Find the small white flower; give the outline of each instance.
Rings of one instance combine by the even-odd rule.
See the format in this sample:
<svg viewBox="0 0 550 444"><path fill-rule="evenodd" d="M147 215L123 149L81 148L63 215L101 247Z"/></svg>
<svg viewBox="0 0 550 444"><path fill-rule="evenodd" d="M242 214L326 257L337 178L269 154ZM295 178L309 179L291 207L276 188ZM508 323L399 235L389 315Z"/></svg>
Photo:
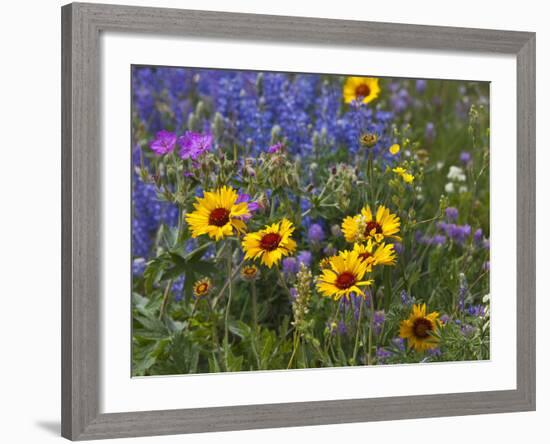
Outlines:
<svg viewBox="0 0 550 444"><path fill-rule="evenodd" d="M463 182L467 179L463 171L463 169L457 166L450 166L448 175L447 176L448 179Z"/></svg>
<svg viewBox="0 0 550 444"><path fill-rule="evenodd" d="M451 182L450 182L445 185L445 191L448 193L453 193L454 191L454 184Z"/></svg>
<svg viewBox="0 0 550 444"><path fill-rule="evenodd" d="M459 193L466 193L468 190L466 186L463 185L459 187Z"/></svg>
<svg viewBox="0 0 550 444"><path fill-rule="evenodd" d="M436 164L436 168L438 171L442 169L444 165L444 162L442 161L438 161Z"/></svg>

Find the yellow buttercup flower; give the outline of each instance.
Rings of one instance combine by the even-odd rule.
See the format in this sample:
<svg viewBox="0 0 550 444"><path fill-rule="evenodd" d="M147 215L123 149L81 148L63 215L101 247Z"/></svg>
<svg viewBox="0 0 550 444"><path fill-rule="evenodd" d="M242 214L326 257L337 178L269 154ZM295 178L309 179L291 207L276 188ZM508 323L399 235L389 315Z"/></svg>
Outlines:
<svg viewBox="0 0 550 444"><path fill-rule="evenodd" d="M203 297L209 294L212 288L212 284L210 279L208 278L203 278L194 283L193 288L193 292L195 296L195 297L200 298L198 297Z"/></svg>
<svg viewBox="0 0 550 444"><path fill-rule="evenodd" d="M236 203L238 196L237 192L231 187L224 186L212 192L205 192L203 198L196 198L194 205L195 211L186 215L186 220L190 227L193 239L206 233L211 239L219 240L224 237L233 235L235 231L241 233L246 232L246 226L242 218L250 215L247 202Z"/></svg>
<svg viewBox="0 0 550 444"><path fill-rule="evenodd" d="M392 171L401 177L405 182L409 184L413 182L415 177L411 174L407 172L407 170L402 167L396 167L392 169Z"/></svg>
<svg viewBox="0 0 550 444"><path fill-rule="evenodd" d="M390 146L389 151L392 155L395 155L399 153L400 149L400 145L398 144L394 144Z"/></svg>
<svg viewBox="0 0 550 444"><path fill-rule="evenodd" d="M398 235L400 227L400 221L399 217L391 213L389 209L382 205L378 207L375 217L371 212L370 207L366 206L361 210L361 214L353 216L349 216L344 219L342 223L342 231L346 240L351 243L360 242L364 242L370 239L379 242L386 238L392 238L396 240L401 240Z"/></svg>
<svg viewBox="0 0 550 444"><path fill-rule="evenodd" d="M245 254L245 259L260 259L261 263L271 268L273 264L277 264L284 256L288 256L296 250L296 242L290 237L295 229L292 223L285 218L279 222L266 227L260 231L247 234L244 238L242 243Z"/></svg>
<svg viewBox="0 0 550 444"><path fill-rule="evenodd" d="M375 244L370 238L366 245L357 243L354 246L353 251L357 252L360 259L367 262L370 266L383 265L395 265L396 256L393 244L384 244L386 243Z"/></svg>
<svg viewBox="0 0 550 444"><path fill-rule="evenodd" d="M343 297L349 299L351 292L361 296L365 296L361 287L365 287L372 284L373 280L364 280L365 274L370 270L370 266L366 261L362 261L356 251L342 251L336 256L330 259L330 268L322 269L322 275L318 278L316 286L318 290L323 296L330 297L337 301Z"/></svg>
<svg viewBox="0 0 550 444"><path fill-rule="evenodd" d="M379 80L378 78L362 77L348 77L345 82L343 89L343 95L345 103L349 103L355 100L360 101L364 103L368 103L376 99L379 95L380 91Z"/></svg>
<svg viewBox="0 0 550 444"><path fill-rule="evenodd" d="M402 339L407 339L408 347L420 352L437 347L439 339L434 335L439 327L438 312L433 312L426 315L426 304L418 305L415 304L408 319L401 321L399 334Z"/></svg>
<svg viewBox="0 0 550 444"><path fill-rule="evenodd" d="M404 168L400 167L396 167L392 169L393 172L399 175L406 173L406 170Z"/></svg>

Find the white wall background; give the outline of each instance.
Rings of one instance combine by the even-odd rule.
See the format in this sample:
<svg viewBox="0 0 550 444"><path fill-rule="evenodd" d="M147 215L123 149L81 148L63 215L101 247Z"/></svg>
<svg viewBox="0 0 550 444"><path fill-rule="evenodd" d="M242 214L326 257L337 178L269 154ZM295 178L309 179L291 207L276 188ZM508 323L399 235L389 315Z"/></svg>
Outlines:
<svg viewBox="0 0 550 444"><path fill-rule="evenodd" d="M0 69L0 193L2 206L0 212L0 375L1 441L12 443L38 443L59 442L60 382L60 13L61 0L28 0L4 2L0 22L2 63ZM537 32L538 124L538 209L539 243L537 255L539 277L538 292L538 412L283 429L132 439L123 442L159 443L180 442L194 443L233 442L246 443L305 442L328 443L347 440L363 442L440 441L447 443L480 442L516 443L521 442L545 442L550 410L550 384L547 377L550 368L544 324L550 307L544 273L549 263L545 255L550 246L544 230L550 212L545 199L550 179L544 168L550 159L546 146L545 124L550 116L548 109L550 66L547 56L550 50L550 33L544 1L526 0L521 2L461 0L446 4L431 0L394 0L390 3L343 0L332 2L280 0L269 2L247 0L119 1L128 4L351 19L533 31Z"/></svg>

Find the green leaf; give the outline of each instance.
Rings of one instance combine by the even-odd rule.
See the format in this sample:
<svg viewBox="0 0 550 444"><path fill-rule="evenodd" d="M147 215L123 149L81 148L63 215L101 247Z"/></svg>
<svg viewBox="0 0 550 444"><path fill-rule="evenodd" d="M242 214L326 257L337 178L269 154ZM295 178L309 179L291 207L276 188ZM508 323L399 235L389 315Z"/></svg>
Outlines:
<svg viewBox="0 0 550 444"><path fill-rule="evenodd" d="M157 319L142 316L138 315L134 315L134 320L141 324L145 329L151 332L155 332L163 334L168 334L168 331L166 327L163 322Z"/></svg>
<svg viewBox="0 0 550 444"><path fill-rule="evenodd" d="M229 330L234 334L238 336L243 340L248 339L251 335L252 331L250 327L242 321L238 320L237 321L233 321L229 323Z"/></svg>
<svg viewBox="0 0 550 444"><path fill-rule="evenodd" d="M228 355L227 359L228 363L228 371L231 371L236 372L241 371L244 358L243 356L236 356L232 354L234 353L229 352Z"/></svg>

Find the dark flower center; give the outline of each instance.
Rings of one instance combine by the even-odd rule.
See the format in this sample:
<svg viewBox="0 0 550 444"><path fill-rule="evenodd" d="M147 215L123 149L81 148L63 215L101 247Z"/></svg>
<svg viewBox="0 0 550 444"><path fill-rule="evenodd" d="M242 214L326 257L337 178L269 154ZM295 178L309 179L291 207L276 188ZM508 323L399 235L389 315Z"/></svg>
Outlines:
<svg viewBox="0 0 550 444"><path fill-rule="evenodd" d="M368 252L365 252L358 255L362 262L363 261L367 260L368 258L372 256L372 254Z"/></svg>
<svg viewBox="0 0 550 444"><path fill-rule="evenodd" d="M281 236L279 234L275 233L268 233L264 235L260 241L260 246L262 250L270 251L275 250L278 246L281 240Z"/></svg>
<svg viewBox="0 0 550 444"><path fill-rule="evenodd" d="M372 147L376 144L378 140L378 136L374 133L364 133L366 134L362 134L360 140L362 144L368 147Z"/></svg>
<svg viewBox="0 0 550 444"><path fill-rule="evenodd" d="M209 224L215 226L222 227L228 223L229 221L229 217L230 213L227 209L223 208L216 208L210 213L209 220Z"/></svg>
<svg viewBox="0 0 550 444"><path fill-rule="evenodd" d="M355 93L357 97L368 97L370 93L370 89L368 85L363 83L363 84L358 85L355 90Z"/></svg>
<svg viewBox="0 0 550 444"><path fill-rule="evenodd" d="M369 221L366 225L365 232L365 236L369 236L372 230L375 230L375 234L379 234L383 232L382 228L378 222L374 221Z"/></svg>
<svg viewBox="0 0 550 444"><path fill-rule="evenodd" d="M413 330L414 328L414 335L418 338L425 338L429 336L429 331L430 333L433 329L433 325L431 321L425 318L419 318L414 321Z"/></svg>
<svg viewBox="0 0 550 444"><path fill-rule="evenodd" d="M349 288L354 285L356 281L355 276L353 273L349 272L344 272L340 274L339 274L336 280L335 285L341 290Z"/></svg>

